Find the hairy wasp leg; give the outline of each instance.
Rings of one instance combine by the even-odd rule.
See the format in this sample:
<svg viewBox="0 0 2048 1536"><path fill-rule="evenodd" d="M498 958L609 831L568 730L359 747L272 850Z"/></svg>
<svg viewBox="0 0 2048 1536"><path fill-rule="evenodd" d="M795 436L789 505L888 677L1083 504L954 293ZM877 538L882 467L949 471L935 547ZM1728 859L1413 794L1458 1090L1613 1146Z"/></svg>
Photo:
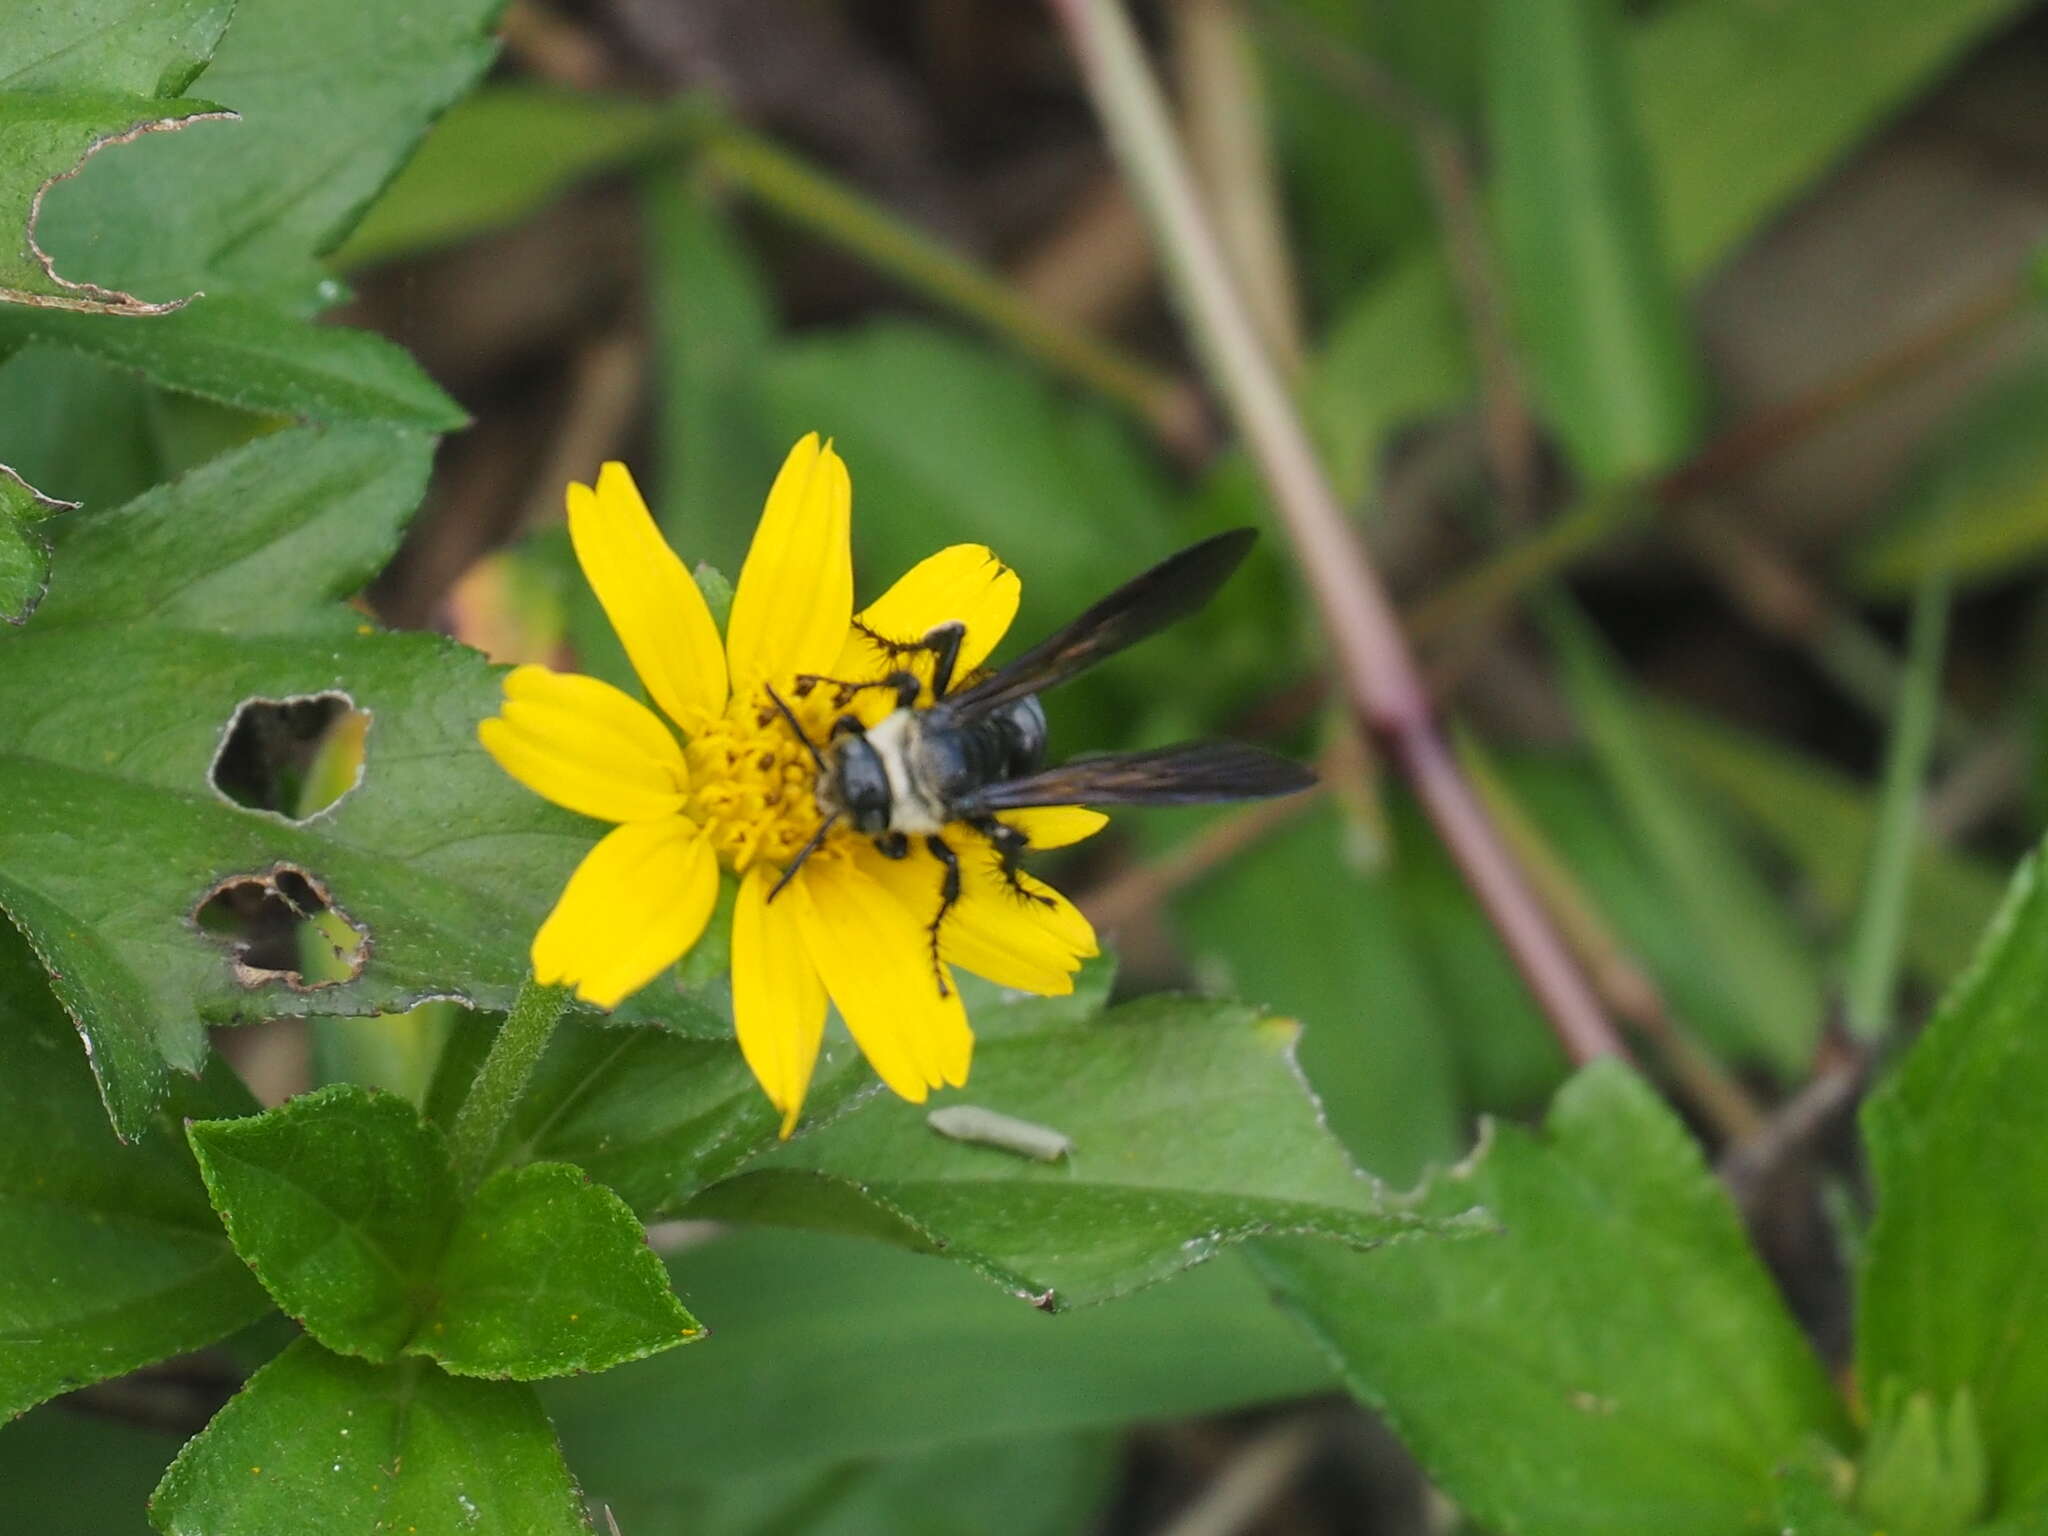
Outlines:
<svg viewBox="0 0 2048 1536"><path fill-rule="evenodd" d="M962 889L962 875L957 854L938 834L929 834L924 839L926 848L943 866L940 907L928 927L931 962L941 997L950 995L940 957L940 941L942 924L960 898Z"/></svg>
<svg viewBox="0 0 2048 1536"><path fill-rule="evenodd" d="M923 688L922 682L912 672L899 670L879 679L852 681L816 674L799 674L796 679L798 697L805 697L821 683L836 689L836 702L842 708L861 692L880 689L894 690L899 708L909 708L915 704Z"/></svg>
<svg viewBox="0 0 2048 1536"><path fill-rule="evenodd" d="M969 819L967 824L989 841L997 853L1001 876L1014 895L1042 906L1050 907L1056 904L1051 896L1030 889L1023 884L1019 861L1030 845L1025 834L992 815L983 815Z"/></svg>

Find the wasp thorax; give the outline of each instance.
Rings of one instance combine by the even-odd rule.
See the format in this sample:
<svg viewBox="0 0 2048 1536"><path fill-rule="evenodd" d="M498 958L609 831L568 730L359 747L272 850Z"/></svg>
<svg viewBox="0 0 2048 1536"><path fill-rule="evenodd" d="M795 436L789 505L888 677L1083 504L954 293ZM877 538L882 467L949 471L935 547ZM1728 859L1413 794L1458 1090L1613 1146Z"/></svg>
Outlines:
<svg viewBox="0 0 2048 1536"><path fill-rule="evenodd" d="M726 867L741 872L757 861L786 864L815 832L820 821L814 759L763 691L731 701L724 715L697 732L685 747L691 782L689 814L705 828L715 852ZM798 702L795 707L806 731L821 740L831 721L821 704Z"/></svg>

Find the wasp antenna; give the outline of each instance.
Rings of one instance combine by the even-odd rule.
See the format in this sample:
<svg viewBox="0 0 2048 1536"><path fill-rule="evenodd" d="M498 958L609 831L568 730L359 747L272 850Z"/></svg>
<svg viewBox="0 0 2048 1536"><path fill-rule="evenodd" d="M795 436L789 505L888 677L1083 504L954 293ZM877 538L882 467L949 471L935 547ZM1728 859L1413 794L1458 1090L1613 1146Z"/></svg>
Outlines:
<svg viewBox="0 0 2048 1536"><path fill-rule="evenodd" d="M804 746L821 774L825 772L827 766L823 756L816 744L810 739L789 705L771 685L764 685L769 698L790 727L797 738Z"/></svg>
<svg viewBox="0 0 2048 1536"><path fill-rule="evenodd" d="M823 820L818 828L799 850L768 893L765 902L772 902L788 884L808 857L818 848L829 831L839 818L839 813L835 810Z"/></svg>

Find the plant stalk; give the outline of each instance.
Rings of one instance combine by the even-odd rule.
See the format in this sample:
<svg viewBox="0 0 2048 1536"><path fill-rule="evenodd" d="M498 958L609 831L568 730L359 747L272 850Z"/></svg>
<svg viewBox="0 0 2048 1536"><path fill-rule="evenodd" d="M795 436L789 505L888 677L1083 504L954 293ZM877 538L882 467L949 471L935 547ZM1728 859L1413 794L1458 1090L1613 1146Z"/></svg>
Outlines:
<svg viewBox="0 0 2048 1536"><path fill-rule="evenodd" d="M451 1139L456 1170L464 1188L474 1188L483 1179L526 1086L572 996L568 988L537 984L529 975L491 1046L456 1117Z"/></svg>
<svg viewBox="0 0 2048 1536"><path fill-rule="evenodd" d="M1052 0L1115 152L1149 217L1193 340L1263 476L1318 609L1350 701L1409 783L1573 1062L1627 1052L1454 760L1434 720L1432 705L1389 600L1354 528L1339 504L1280 376L1264 350L1199 199L1141 44L1118 0Z"/></svg>

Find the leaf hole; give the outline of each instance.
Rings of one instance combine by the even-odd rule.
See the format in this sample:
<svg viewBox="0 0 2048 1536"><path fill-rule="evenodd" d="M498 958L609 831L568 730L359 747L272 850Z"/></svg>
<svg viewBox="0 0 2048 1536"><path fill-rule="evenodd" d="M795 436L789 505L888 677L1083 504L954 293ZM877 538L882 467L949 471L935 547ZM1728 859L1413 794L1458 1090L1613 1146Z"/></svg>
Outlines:
<svg viewBox="0 0 2048 1536"><path fill-rule="evenodd" d="M351 696L337 690L280 699L252 698L242 702L231 717L208 775L215 790L236 806L272 814L294 823L307 821L327 810L361 782L370 713L357 708Z"/></svg>
<svg viewBox="0 0 2048 1536"><path fill-rule="evenodd" d="M310 991L352 980L360 974L369 951L369 933L334 903L326 887L314 876L293 864L281 863L266 872L229 878L212 887L191 914L199 930L227 947L236 979L247 987L280 980L295 990Z"/></svg>

